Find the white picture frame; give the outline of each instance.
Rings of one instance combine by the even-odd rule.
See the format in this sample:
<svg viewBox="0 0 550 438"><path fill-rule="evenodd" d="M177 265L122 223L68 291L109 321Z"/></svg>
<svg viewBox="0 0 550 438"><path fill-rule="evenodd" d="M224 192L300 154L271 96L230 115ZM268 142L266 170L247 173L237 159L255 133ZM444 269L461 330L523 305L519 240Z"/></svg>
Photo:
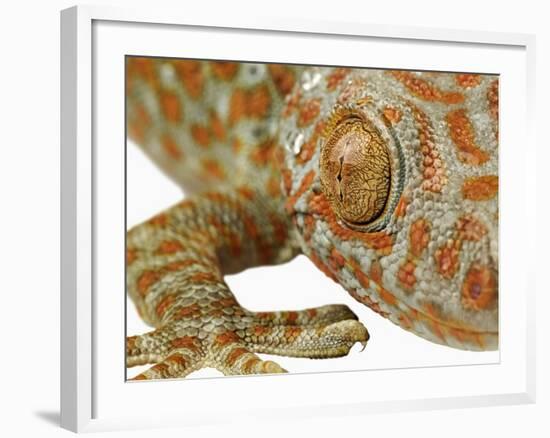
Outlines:
<svg viewBox="0 0 550 438"><path fill-rule="evenodd" d="M534 290L527 281L530 268L522 257L506 253L507 248L529 247L534 240L534 227L524 227L523 239L513 236L514 223L535 223L524 208L512 208L513 202L534 202L535 175L526 169L533 169L534 145L532 124L534 105L534 35L463 31L366 24L249 17L228 20L214 14L202 15L193 11L129 10L103 7L77 6L61 12L62 133L61 182L62 254L61 289L61 427L80 432L212 423L213 413L217 423L249 418L303 417L426 409L531 403L535 400L535 329ZM343 58L328 60L321 43L340 44L344 39L348 44L381 43L397 47L401 57L392 61L380 54L375 64L382 67L476 71L501 74L501 120L515 120L515 124L502 124L501 187L501 253L516 258L501 259L501 286L516 291L514 296L501 292L501 361L497 365L373 371L379 376L336 372L322 377L326 392L333 395L330 402L320 399L314 390L282 406L276 402L286 390L316 387L317 375L258 377L192 381L136 385L121 380L123 345L124 322L118 301L111 307L104 288L116 289L124 275L123 253L124 229L113 227L117 219L104 212L119 211L120 199L116 194L124 193L123 162L123 113L114 118L108 132L120 138L120 150L111 158L98 149L98 141L104 139L101 128L101 98L96 92L107 59L119 59L123 53L198 57L352 65ZM157 403L148 405L149 415L140 415L139 409L131 409L140 392L148 394L143 400L171 399L170 392L181 391L184 384L186 392L197 393L192 410ZM255 406L240 400L229 413L220 409L237 387L245 395L271 388L273 405ZM236 41L251 34L258 38L277 39L281 44L262 47L262 56L254 45L208 46L206 40L231 36ZM181 31L207 39L186 52L170 47L168 34ZM291 40L307 39L318 51L311 51L306 62L298 50L282 52ZM103 265L107 236L116 267L110 275ZM523 138L521 157L510 157L508 144ZM368 385L368 391L338 394L337 388ZM117 106L123 101L123 91L113 82L105 87L117 96ZM199 396L214 385L220 403ZM437 54L420 65L414 53ZM456 58L444 55L450 45L458 50ZM386 378L408 385L383 386ZM106 356L121 364L110 371ZM105 143L117 145L116 139L105 137ZM139 35L146 28L148 37L140 40ZM451 381L458 382L455 386L442 384ZM513 176L509 166L517 166ZM356 66L367 66L359 59ZM515 269L502 269L513 264Z"/></svg>

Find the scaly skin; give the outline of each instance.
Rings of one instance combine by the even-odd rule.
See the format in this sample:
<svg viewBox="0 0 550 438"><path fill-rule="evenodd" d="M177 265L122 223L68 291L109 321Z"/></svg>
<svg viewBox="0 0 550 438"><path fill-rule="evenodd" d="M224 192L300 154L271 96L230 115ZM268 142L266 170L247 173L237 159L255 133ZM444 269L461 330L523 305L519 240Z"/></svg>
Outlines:
<svg viewBox="0 0 550 438"><path fill-rule="evenodd" d="M353 297L400 326L431 341L462 349L485 350L498 348L498 260L497 237L498 213L498 79L492 76L333 68L305 68L277 65L206 62L131 57L127 62L128 135L187 192L186 199L127 232L127 289L142 318L156 330L127 338L127 366L156 364L134 379L178 378L202 367L215 367L226 375L285 372L276 362L260 360L256 352L315 358L345 356L356 341L365 344L370 334L347 306L333 305L298 311L255 313L241 307L222 277L253 266L283 263L303 252L326 274L344 287Z"/></svg>

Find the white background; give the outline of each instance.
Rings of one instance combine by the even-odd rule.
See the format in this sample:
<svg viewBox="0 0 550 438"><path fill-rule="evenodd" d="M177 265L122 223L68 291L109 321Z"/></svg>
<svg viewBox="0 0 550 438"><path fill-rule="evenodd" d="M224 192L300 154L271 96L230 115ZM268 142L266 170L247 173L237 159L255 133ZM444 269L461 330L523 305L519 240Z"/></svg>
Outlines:
<svg viewBox="0 0 550 438"><path fill-rule="evenodd" d="M4 7L1 28L2 65L0 69L1 137L4 154L0 166L0 184L2 197L0 271L3 281L0 289L2 309L0 320L2 350L0 404L0 428L5 436L53 436L70 434L58 429L59 357L59 35L59 9L70 6L71 2L53 0L47 3L35 1ZM544 282L549 241L541 225L550 223L542 189L537 204L539 229L538 254L526 254L537 266L538 276L538 404L529 406L488 408L482 409L374 415L366 417L327 418L276 425L260 430L255 425L246 430L245 425L225 429L226 434L275 436L280 434L305 435L327 436L360 434L367 435L447 436L545 436L549 429L546 413L550 411L550 390L548 376L548 324L545 311L550 305ZM280 1L256 6L260 15L293 15L315 19L354 21L518 32L536 32L538 37L537 69L537 108L540 137L538 164L539 187L549 187L548 174L544 167L550 157L543 144L548 115L547 100L550 96L548 84L544 79L550 77L550 32L547 28L547 13L542 9L543 2L525 1L518 3L463 1L454 3L395 1L382 3L362 2L346 7L346 2L304 2ZM107 436L198 436L212 433L212 429L205 427L202 431L119 432ZM221 13L227 8L227 16L238 14L239 2L233 0L225 5L221 2L214 7ZM154 5L182 5L181 1L157 1ZM148 2L112 1L104 4L139 4ZM212 1L201 5L192 7L213 8Z"/></svg>

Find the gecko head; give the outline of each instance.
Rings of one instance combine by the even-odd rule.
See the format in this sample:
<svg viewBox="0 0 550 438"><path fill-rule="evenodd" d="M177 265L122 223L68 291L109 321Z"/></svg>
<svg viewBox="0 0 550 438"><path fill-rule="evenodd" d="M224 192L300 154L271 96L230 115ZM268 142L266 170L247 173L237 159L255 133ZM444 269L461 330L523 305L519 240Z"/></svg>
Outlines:
<svg viewBox="0 0 550 438"><path fill-rule="evenodd" d="M498 340L498 190L497 165L498 141L488 125L485 132L488 139L483 149L456 143L472 137L464 134L469 129L466 112L438 104L425 104L410 96L398 80L402 76L388 70L310 69L304 86L298 84L288 98L279 131L279 143L286 147L283 174L286 208L292 219L303 251L316 266L341 285L356 299L396 323L430 340L459 348L482 349L495 348ZM484 84L493 80L483 78Z"/></svg>

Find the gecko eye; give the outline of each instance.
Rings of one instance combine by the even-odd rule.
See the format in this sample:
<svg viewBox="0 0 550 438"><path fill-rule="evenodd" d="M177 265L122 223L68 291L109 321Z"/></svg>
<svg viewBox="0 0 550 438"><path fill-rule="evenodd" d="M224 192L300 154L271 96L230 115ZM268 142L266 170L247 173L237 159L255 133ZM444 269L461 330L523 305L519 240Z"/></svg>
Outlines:
<svg viewBox="0 0 550 438"><path fill-rule="evenodd" d="M339 218L349 225L363 227L373 224L383 215L389 203L391 187L391 157L386 143L375 126L365 117L359 113L351 113L330 121L324 134L325 142L322 148L320 159L320 176L322 189L333 209Z"/></svg>

